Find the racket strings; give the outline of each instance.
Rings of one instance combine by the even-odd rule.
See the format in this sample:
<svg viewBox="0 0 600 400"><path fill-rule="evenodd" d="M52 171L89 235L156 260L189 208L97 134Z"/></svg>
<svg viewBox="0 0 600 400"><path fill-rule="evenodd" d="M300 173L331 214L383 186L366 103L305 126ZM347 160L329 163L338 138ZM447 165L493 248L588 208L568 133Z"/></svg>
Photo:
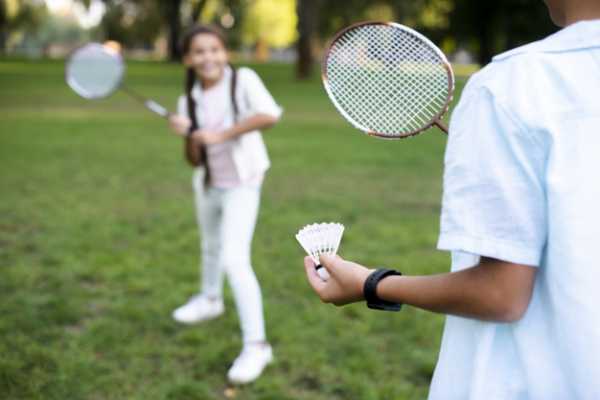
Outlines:
<svg viewBox="0 0 600 400"><path fill-rule="evenodd" d="M418 130L433 121L444 109L450 94L448 75L444 59L427 43L410 32L387 25L367 25L345 32L332 46L326 64L326 70L328 90L338 108L362 129L376 132L390 136L399 136Z"/></svg>
<svg viewBox="0 0 600 400"><path fill-rule="evenodd" d="M72 88L80 95L86 98L98 98L107 96L117 88L124 73L124 66L119 56L110 52L103 46L97 43L91 43L75 51L69 61L67 68L67 81Z"/></svg>

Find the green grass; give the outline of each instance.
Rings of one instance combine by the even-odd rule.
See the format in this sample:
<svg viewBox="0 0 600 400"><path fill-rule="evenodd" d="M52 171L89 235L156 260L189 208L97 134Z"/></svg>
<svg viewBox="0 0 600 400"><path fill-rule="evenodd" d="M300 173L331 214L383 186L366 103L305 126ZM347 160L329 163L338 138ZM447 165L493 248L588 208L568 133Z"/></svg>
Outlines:
<svg viewBox="0 0 600 400"><path fill-rule="evenodd" d="M63 63L2 60L0 68L0 399L224 399L226 386L225 373L240 347L238 323L230 292L226 292L227 315L204 325L183 328L170 320L170 312L198 288L198 240L194 217L189 169L183 161L180 140L168 132L165 123L121 93L95 103L78 98L63 83ZM268 334L277 358L258 382L235 390L238 399L424 399L437 356L444 317L405 307L399 314L369 311L361 304L340 308L322 304L307 286L302 266L303 254L293 235L304 224L324 220L342 221L347 227L341 250L342 256L371 266L386 265L413 275L448 270L448 255L436 250L445 136L434 130L407 141L384 141L368 137L350 127L333 109L318 81L295 83L290 65L256 65L256 69L285 110L283 121L264 135L273 163L264 186L260 216L253 245L253 262L263 290ZM179 66L156 63L129 63L127 84L171 107L180 91L182 74Z"/></svg>

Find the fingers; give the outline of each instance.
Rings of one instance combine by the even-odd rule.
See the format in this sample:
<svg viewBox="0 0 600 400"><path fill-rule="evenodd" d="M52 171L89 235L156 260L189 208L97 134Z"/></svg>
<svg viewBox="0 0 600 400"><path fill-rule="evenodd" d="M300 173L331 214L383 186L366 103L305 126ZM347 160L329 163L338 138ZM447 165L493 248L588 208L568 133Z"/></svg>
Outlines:
<svg viewBox="0 0 600 400"><path fill-rule="evenodd" d="M176 117L178 116L175 116L169 119L169 125L172 131L174 131L176 134L181 135L186 134L187 130L185 123L181 123L183 122Z"/></svg>
<svg viewBox="0 0 600 400"><path fill-rule="evenodd" d="M309 256L304 258L304 264L305 270L309 283L314 290L320 295L326 284L321 278L318 274L315 268L315 264Z"/></svg>

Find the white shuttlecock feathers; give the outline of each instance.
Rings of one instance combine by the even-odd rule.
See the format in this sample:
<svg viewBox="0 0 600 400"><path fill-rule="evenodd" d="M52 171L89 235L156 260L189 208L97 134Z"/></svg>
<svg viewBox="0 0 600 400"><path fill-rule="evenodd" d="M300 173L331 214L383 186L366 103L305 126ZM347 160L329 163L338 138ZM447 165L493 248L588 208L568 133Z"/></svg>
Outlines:
<svg viewBox="0 0 600 400"><path fill-rule="evenodd" d="M319 258L321 254L336 255L341 241L344 229L344 225L337 223L315 223L305 226L297 232L296 238L302 247L312 259L317 267L317 272L322 279L327 281L329 274L326 269L322 267Z"/></svg>

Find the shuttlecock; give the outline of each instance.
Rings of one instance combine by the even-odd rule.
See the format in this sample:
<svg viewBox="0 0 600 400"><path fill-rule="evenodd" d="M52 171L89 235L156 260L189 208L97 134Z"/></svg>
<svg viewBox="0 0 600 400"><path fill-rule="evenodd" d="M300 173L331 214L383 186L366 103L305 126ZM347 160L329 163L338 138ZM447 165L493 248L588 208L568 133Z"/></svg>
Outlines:
<svg viewBox="0 0 600 400"><path fill-rule="evenodd" d="M325 268L321 265L320 259L320 255L336 255L342 238L344 228L343 224L336 223L315 223L305 226L297 232L296 238L302 247L312 259L316 266L317 272L321 278L325 281L329 279L329 274Z"/></svg>

